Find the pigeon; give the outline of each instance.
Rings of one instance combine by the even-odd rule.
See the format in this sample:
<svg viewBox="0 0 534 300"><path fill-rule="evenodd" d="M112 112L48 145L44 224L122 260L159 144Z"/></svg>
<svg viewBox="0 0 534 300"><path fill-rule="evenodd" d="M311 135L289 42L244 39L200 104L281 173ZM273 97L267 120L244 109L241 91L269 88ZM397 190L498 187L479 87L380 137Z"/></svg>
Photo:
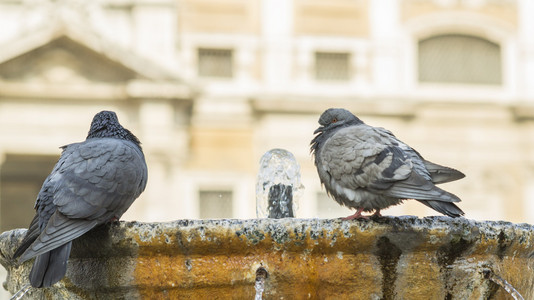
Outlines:
<svg viewBox="0 0 534 300"><path fill-rule="evenodd" d="M395 205L399 204L408 199L414 199L431 208L445 215L452 217L459 217L465 213L453 203L462 201L455 195L439 188L435 184L445 183L463 178L464 174L457 170L427 161L415 150L395 137L391 132L383 128L366 125L364 122L347 110L339 108L331 108L322 113L318 121L320 126L314 133L315 135L311 142L311 150L320 180L329 195L341 205L356 209L354 214L343 219L368 218L361 213L375 211L374 216L380 216L380 210Z"/></svg>
<svg viewBox="0 0 534 300"><path fill-rule="evenodd" d="M50 286L62 279L65 274L73 240L81 236L98 225L119 220L123 214L144 190L147 183L147 168L140 141L127 129L121 126L115 113L111 111L103 111L96 114L92 121L86 141L71 144L61 147L63 151L51 174L46 178L38 195L35 206L36 213L23 240L13 256L21 263L36 256L29 278L31 286L38 288Z"/></svg>

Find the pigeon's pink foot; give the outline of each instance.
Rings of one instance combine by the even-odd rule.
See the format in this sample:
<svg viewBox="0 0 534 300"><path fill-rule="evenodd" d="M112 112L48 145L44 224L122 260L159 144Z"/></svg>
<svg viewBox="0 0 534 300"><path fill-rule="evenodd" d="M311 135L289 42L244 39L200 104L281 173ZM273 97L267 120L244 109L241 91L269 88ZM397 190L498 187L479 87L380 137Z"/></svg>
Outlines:
<svg viewBox="0 0 534 300"><path fill-rule="evenodd" d="M381 212L380 214L380 209L377 209L376 211L375 209L375 213L371 216L376 217L382 217Z"/></svg>
<svg viewBox="0 0 534 300"><path fill-rule="evenodd" d="M361 214L363 212L363 208L358 208L356 212L354 214L344 218L341 219L344 220L349 220L363 218L363 219L367 219L368 217Z"/></svg>
<svg viewBox="0 0 534 300"><path fill-rule="evenodd" d="M107 223L113 224L121 222L118 220L120 219L115 216L113 217L110 219L109 219Z"/></svg>

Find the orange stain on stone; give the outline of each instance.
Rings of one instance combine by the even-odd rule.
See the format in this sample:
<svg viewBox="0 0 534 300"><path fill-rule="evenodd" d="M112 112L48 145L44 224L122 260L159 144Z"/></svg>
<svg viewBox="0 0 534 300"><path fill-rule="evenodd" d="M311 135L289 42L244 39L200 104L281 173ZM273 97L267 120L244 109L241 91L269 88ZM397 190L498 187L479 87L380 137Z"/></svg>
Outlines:
<svg viewBox="0 0 534 300"><path fill-rule="evenodd" d="M257 269L262 266L270 273L265 282L265 296L269 298L304 299L357 299L382 298L386 292L400 299L420 299L443 298L447 289L464 293L465 269L451 270L451 265L467 263L475 272L468 279L474 287L482 278L478 274L476 261L488 261L488 252L498 252L499 243L495 237L481 235L473 228L473 232L450 232L445 228L414 230L396 230L387 225L376 225L369 229L365 225L353 226L349 223L332 222L333 226L314 226L313 221L309 221L307 226L297 227L287 221L272 227L244 226L227 223L207 225L200 222L181 227L154 228L150 231L141 233L134 237L139 246L134 275L138 290L143 299L199 299L212 298L219 299L253 298L255 294L254 284ZM383 245L397 249L398 256L384 257L378 249L380 239L385 241ZM516 257L514 261L505 261L519 272L527 258ZM485 298L487 288L478 286L469 292ZM519 245L508 245L507 251L512 251L515 246L524 247ZM384 275L385 269L393 273ZM494 261L495 266L501 265L499 261Z"/></svg>

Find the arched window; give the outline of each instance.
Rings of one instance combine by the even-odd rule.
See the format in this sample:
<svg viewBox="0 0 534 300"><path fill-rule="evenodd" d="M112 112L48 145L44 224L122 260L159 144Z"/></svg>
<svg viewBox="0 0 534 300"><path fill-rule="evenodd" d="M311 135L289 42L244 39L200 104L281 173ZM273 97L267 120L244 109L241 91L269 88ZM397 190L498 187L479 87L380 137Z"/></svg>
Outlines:
<svg viewBox="0 0 534 300"><path fill-rule="evenodd" d="M500 85L502 81L501 52L500 45L479 37L466 35L453 34L434 36L420 40L418 44L418 60L419 82L446 83L479 84L485 84Z"/></svg>

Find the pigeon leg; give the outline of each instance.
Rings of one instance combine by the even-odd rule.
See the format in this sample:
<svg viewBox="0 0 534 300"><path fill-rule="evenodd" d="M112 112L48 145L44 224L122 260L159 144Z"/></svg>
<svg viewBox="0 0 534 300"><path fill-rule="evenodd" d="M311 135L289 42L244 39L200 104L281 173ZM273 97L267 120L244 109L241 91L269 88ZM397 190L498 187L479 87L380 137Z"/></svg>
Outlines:
<svg viewBox="0 0 534 300"><path fill-rule="evenodd" d="M341 219L344 220L349 220L362 218L367 219L368 217L361 214L363 212L363 208L358 208L356 212L354 214L344 218Z"/></svg>
<svg viewBox="0 0 534 300"><path fill-rule="evenodd" d="M380 209L376 209L374 214L371 216L376 217L382 217L381 212L380 214Z"/></svg>

